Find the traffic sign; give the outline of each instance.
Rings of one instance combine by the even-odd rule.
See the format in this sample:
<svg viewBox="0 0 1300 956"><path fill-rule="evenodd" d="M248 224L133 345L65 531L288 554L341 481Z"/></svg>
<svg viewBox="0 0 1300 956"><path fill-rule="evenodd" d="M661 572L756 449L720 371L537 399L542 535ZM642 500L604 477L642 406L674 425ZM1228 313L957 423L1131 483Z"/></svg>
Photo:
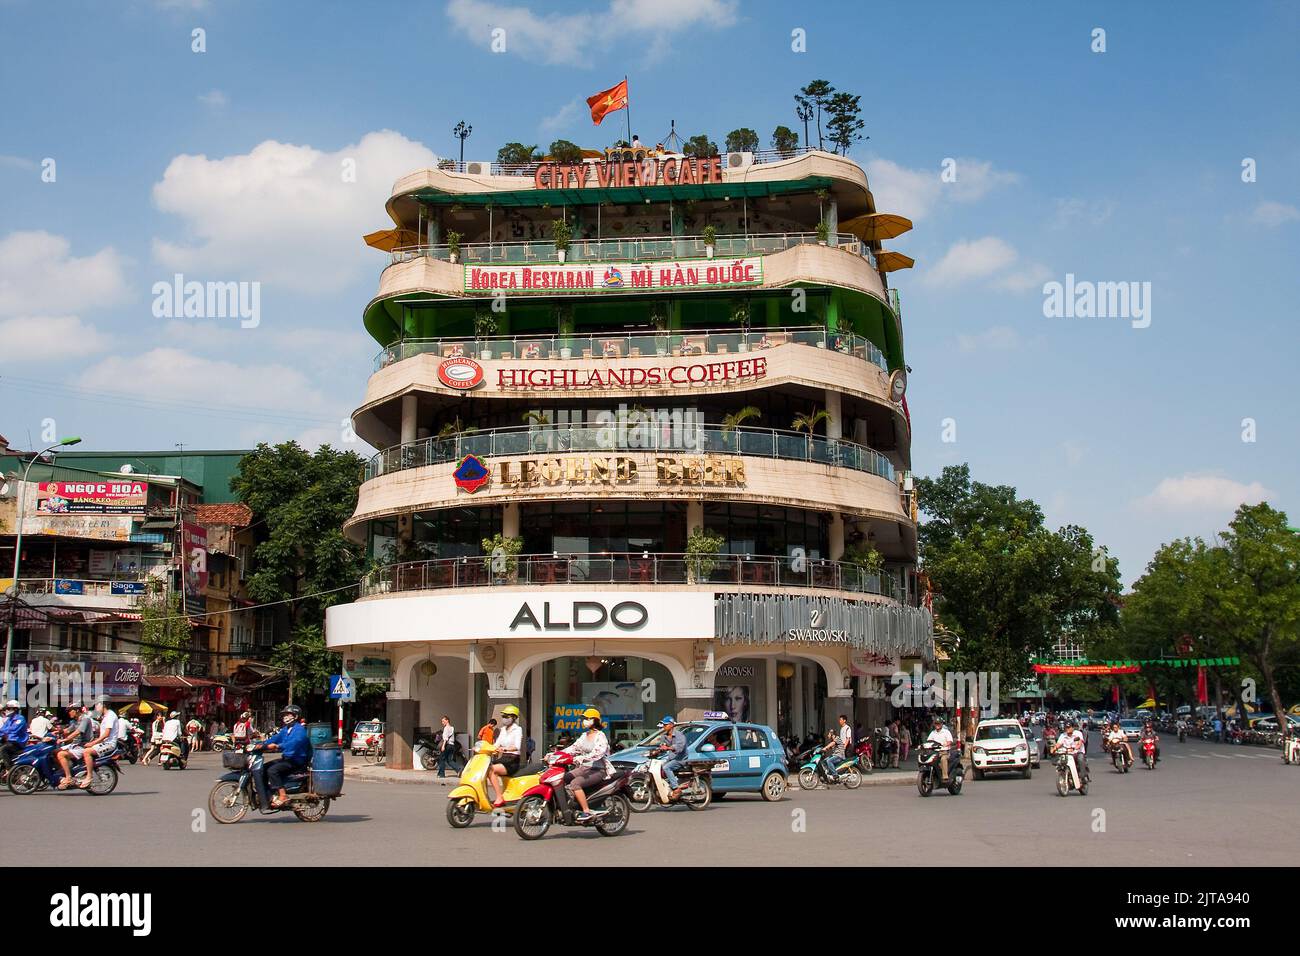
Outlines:
<svg viewBox="0 0 1300 956"><path fill-rule="evenodd" d="M328 680L327 688L329 699L350 702L356 701L356 684L352 678L341 675L331 675Z"/></svg>

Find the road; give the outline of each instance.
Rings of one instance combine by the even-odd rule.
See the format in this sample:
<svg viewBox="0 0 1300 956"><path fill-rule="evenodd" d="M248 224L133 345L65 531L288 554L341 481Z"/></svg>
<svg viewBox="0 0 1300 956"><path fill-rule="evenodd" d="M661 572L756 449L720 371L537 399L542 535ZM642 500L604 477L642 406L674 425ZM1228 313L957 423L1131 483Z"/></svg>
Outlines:
<svg viewBox="0 0 1300 956"><path fill-rule="evenodd" d="M1045 765L1028 780L1012 777L971 780L958 798L941 791L923 800L912 786L868 786L856 791L792 791L776 805L752 797L728 798L701 812L679 809L635 815L623 836L604 839L591 830L554 829L545 839L531 844L481 818L467 831L452 830L444 820L445 788L348 780L343 797L320 824L305 824L288 814L250 818L227 827L209 819L205 803L219 766L218 756L200 753L185 772L129 766L117 793L100 799L81 793L0 794L0 862L9 865L109 866L380 865L680 864L1040 865L1290 866L1300 857L1300 833L1293 827L1300 768L1283 765L1276 751L1164 738L1164 760L1154 772L1139 767L1122 777L1101 761L1093 735L1093 785L1087 797L1056 795L1054 771Z"/></svg>

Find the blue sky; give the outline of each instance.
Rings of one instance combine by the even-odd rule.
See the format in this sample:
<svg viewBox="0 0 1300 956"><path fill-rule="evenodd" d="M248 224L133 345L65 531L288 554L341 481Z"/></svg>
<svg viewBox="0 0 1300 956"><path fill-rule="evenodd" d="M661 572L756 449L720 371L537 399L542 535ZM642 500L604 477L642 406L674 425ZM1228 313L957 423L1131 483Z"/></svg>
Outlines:
<svg viewBox="0 0 1300 956"><path fill-rule="evenodd" d="M629 74L635 131L653 142L670 127L720 140L735 126L797 128L791 94L814 77L861 95L869 138L851 153L868 171L880 209L912 217L917 228L889 245L916 257L917 268L892 276L902 295L917 472L967 460L979 480L1012 484L1044 506L1051 524L1081 523L1113 551L1130 582L1163 540L1222 529L1237 502L1264 498L1300 517L1296 366L1300 236L1300 6L1287 3L1080 2L916 5L732 3L716 0L579 0L561 5L130 0L114 4L0 0L0 432L21 448L37 444L46 426L87 437L82 448L231 448L287 438L340 443L342 421L361 397L375 349L359 323L384 261L359 235L389 224L381 206L396 176L455 151L454 123L474 124L465 157L491 159L504 141L606 143L624 126L621 115L593 128L581 100ZM261 323L153 317L151 287L180 271L190 279L261 282ZM1151 282L1151 325L1143 329L1122 318L1044 318L1044 282ZM492 27L505 27L506 52L490 51ZM939 180L946 158L956 159L957 182ZM791 51L792 30L806 30L806 52ZM205 30L206 53L191 52L193 29ZM342 183L339 168L354 159L358 181ZM1256 182L1242 182L1243 159L1256 161ZM1093 52L1093 29L1105 29L1105 52ZM44 159L54 159L55 182L42 182ZM1255 441L1242 441L1244 419L1254 420Z"/></svg>

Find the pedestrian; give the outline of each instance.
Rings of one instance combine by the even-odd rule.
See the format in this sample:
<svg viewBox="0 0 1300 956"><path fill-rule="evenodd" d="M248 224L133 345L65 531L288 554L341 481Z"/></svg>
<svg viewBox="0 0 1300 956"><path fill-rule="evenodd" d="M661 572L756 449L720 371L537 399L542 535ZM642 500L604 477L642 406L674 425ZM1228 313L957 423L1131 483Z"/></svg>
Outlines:
<svg viewBox="0 0 1300 956"><path fill-rule="evenodd" d="M458 767L455 757L455 729L449 716L444 714L441 718L441 724L439 752L437 768L437 774L440 778L445 777L446 767L450 764L454 773L459 773L464 767Z"/></svg>
<svg viewBox="0 0 1300 956"><path fill-rule="evenodd" d="M190 719L185 725L188 743L188 752L196 752L202 749L202 737L201 739L202 726L201 722L196 717Z"/></svg>
<svg viewBox="0 0 1300 956"><path fill-rule="evenodd" d="M909 752L912 744L912 733L910 729L901 719L898 723L898 730L900 754L900 758L903 763L907 761Z"/></svg>
<svg viewBox="0 0 1300 956"><path fill-rule="evenodd" d="M233 734L233 740L234 746L241 751L250 741L251 715L245 710L239 717L234 725Z"/></svg>
<svg viewBox="0 0 1300 956"><path fill-rule="evenodd" d="M490 718L485 725L478 730L477 740L491 743L495 742L497 722L495 718Z"/></svg>
<svg viewBox="0 0 1300 956"><path fill-rule="evenodd" d="M1223 743L1223 722L1220 715L1216 714L1213 724L1214 733L1219 743Z"/></svg>

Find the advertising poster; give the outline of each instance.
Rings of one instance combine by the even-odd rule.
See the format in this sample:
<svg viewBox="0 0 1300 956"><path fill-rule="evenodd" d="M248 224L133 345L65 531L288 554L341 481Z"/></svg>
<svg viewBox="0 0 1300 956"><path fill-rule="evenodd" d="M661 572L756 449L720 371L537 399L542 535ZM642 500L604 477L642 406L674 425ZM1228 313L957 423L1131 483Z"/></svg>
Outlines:
<svg viewBox="0 0 1300 956"><path fill-rule="evenodd" d="M39 482L33 507L36 514L146 514L148 484L141 481L105 481L101 482Z"/></svg>
<svg viewBox="0 0 1300 956"><path fill-rule="evenodd" d="M206 589L208 581L207 556L207 531L205 527L185 522L183 526L185 573L185 590L188 597L197 597Z"/></svg>
<svg viewBox="0 0 1300 956"><path fill-rule="evenodd" d="M640 684L633 682L591 682L582 684L582 696L587 705L593 706L601 712L604 721L642 721L644 717L644 709L640 693Z"/></svg>
<svg viewBox="0 0 1300 956"><path fill-rule="evenodd" d="M751 697L751 685L743 684L719 685L715 690L713 702L713 709L725 712L730 720L740 722L750 721Z"/></svg>

